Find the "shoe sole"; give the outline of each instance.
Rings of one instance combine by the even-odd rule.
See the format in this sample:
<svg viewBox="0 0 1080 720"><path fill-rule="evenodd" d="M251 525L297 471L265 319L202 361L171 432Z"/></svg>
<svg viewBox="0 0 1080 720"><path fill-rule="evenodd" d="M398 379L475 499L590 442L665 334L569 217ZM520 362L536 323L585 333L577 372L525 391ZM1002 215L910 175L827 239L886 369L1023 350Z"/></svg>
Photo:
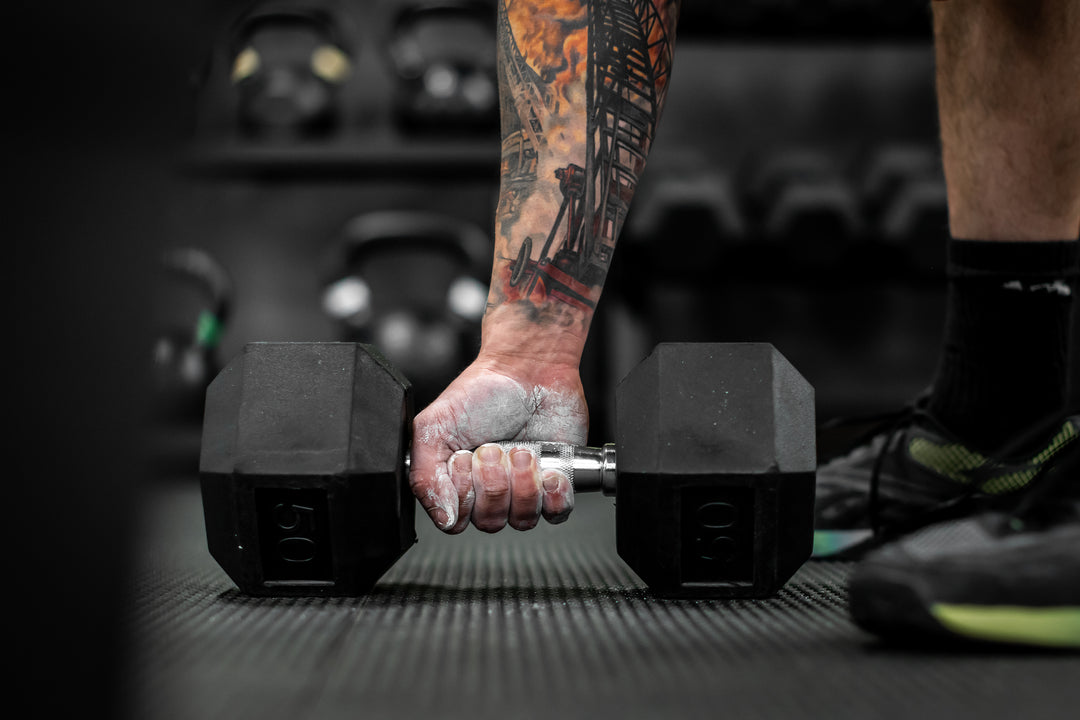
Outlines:
<svg viewBox="0 0 1080 720"><path fill-rule="evenodd" d="M930 606L930 612L943 628L955 634L980 640L1003 643L1033 645L1044 647L1080 648L1080 606L1050 607L996 606L965 605L937 603Z"/></svg>
<svg viewBox="0 0 1080 720"><path fill-rule="evenodd" d="M853 620L862 628L885 639L909 643L919 639L962 639L988 643L1064 649L1080 649L1080 606L1048 607L979 605L932 602L908 573L884 568L864 569L853 577L849 589L850 609Z"/></svg>

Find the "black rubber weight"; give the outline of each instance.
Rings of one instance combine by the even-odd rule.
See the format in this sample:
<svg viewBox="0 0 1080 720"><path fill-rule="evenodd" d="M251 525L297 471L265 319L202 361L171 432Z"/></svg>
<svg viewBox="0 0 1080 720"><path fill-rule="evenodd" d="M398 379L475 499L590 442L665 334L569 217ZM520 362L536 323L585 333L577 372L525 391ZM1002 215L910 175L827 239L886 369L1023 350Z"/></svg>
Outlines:
<svg viewBox="0 0 1080 720"><path fill-rule="evenodd" d="M1037 653L1013 655L895 652L875 642L849 622L845 601L849 563L809 563L774 599L763 601L665 601L653 599L615 554L611 499L582 495L568 524L519 533L509 529L491 537L472 530L451 539L420 522L420 541L365 598L251 598L240 594L207 554L196 487L170 491L143 513L149 530L134 599L134 715L149 720L164 718L590 718L725 717L932 718L1063 717L1080 702L1080 659Z"/></svg>

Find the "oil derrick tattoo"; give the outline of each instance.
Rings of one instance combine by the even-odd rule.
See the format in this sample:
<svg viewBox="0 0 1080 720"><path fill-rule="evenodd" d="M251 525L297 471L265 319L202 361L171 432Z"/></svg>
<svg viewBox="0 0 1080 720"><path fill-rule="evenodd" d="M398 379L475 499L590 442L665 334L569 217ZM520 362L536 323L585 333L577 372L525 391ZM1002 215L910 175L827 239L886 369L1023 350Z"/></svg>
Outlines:
<svg viewBox="0 0 1080 720"><path fill-rule="evenodd" d="M507 301L523 301L538 307L553 299L588 312L594 308L653 137L670 71L671 53L668 31L675 10L664 0L505 0L499 3L500 75L503 108L502 189L498 218L502 240L510 254L499 289ZM586 108L584 123L574 127L573 112ZM512 22L515 10L520 18L535 22Z"/></svg>

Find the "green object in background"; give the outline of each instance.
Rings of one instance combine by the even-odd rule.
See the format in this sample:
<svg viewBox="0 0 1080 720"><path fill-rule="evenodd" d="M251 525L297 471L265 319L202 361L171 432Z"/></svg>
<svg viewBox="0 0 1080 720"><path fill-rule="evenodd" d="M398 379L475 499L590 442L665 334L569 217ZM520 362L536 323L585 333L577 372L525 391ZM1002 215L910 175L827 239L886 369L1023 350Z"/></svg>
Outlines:
<svg viewBox="0 0 1080 720"><path fill-rule="evenodd" d="M222 325L217 316L207 310L203 310L198 317L196 328L196 341L199 346L207 348L213 348L217 346L220 340L222 329Z"/></svg>

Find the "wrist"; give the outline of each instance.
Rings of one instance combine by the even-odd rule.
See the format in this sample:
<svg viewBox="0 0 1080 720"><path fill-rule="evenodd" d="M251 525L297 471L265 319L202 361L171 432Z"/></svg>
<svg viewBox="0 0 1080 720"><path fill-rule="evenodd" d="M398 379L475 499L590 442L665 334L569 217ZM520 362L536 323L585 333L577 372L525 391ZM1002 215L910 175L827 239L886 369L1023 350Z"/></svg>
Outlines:
<svg viewBox="0 0 1080 720"><path fill-rule="evenodd" d="M490 306L483 320L481 349L478 357L487 363L524 369L531 365L568 368L577 371L587 336L589 318L566 316L561 322L548 318L537 320L537 308L518 303L508 303Z"/></svg>

